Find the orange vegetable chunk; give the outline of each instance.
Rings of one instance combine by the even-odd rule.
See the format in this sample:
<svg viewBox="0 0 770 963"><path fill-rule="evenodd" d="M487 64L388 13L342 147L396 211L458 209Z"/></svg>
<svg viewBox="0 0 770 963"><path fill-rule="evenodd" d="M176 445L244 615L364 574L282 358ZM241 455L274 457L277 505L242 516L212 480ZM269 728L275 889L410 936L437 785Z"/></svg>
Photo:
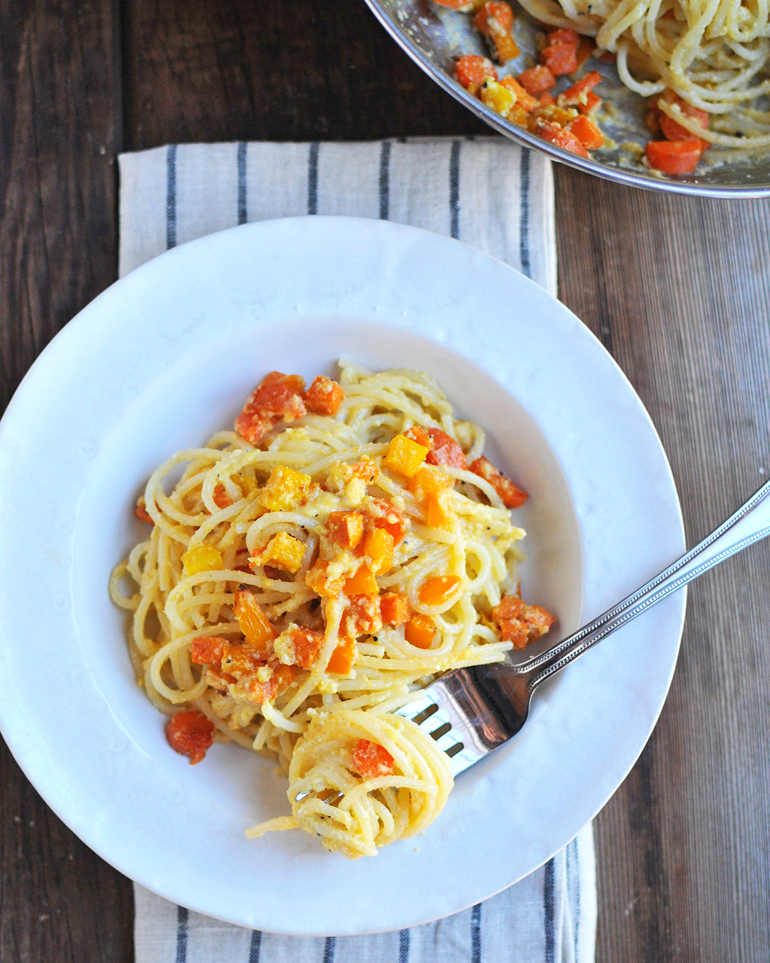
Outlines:
<svg viewBox="0 0 770 963"><path fill-rule="evenodd" d="M471 471L483 478L492 485L505 506L509 508L518 508L529 498L528 494L521 489L494 467L489 460L482 456L470 465Z"/></svg>
<svg viewBox="0 0 770 963"><path fill-rule="evenodd" d="M322 632L292 623L281 634L276 641L275 646L276 654L280 655L282 662L308 669L316 663L324 638Z"/></svg>
<svg viewBox="0 0 770 963"><path fill-rule="evenodd" d="M543 93L551 89L556 84L556 80L554 76L547 66L539 65L522 72L517 78L520 85L530 94L535 97L539 97Z"/></svg>
<svg viewBox="0 0 770 963"><path fill-rule="evenodd" d="M513 92L516 96L516 105L521 107L527 113L533 109L538 103L537 99L530 94L517 80L510 76L501 79L500 83Z"/></svg>
<svg viewBox="0 0 770 963"><path fill-rule="evenodd" d="M558 100L559 105L563 107L570 106L578 106L586 103L587 94L601 81L601 74L597 71L590 71L584 77L579 80L569 88L559 95Z"/></svg>
<svg viewBox="0 0 770 963"><path fill-rule="evenodd" d="M499 624L503 641L511 641L515 649L522 649L528 644L538 639L548 632L555 621L555 617L542 607L529 605L519 598L514 596L504 596L501 600L500 604L493 609L492 614L493 620Z"/></svg>
<svg viewBox="0 0 770 963"><path fill-rule="evenodd" d="M425 495L434 495L453 486L454 480L442 472L423 467L421 468L410 482L408 486L409 491L413 493L421 492Z"/></svg>
<svg viewBox="0 0 770 963"><path fill-rule="evenodd" d="M329 514L327 529L330 540L335 544L345 548L355 549L361 542L364 534L364 518L360 512L352 511L336 511Z"/></svg>
<svg viewBox="0 0 770 963"><path fill-rule="evenodd" d="M694 172L702 154L701 141L693 139L680 141L651 141L647 143L645 150L647 160L651 168L672 176L686 175Z"/></svg>
<svg viewBox="0 0 770 963"><path fill-rule="evenodd" d="M423 504L425 523L430 528L442 529L447 527L451 519L444 510L438 496L433 494L427 496Z"/></svg>
<svg viewBox="0 0 770 963"><path fill-rule="evenodd" d="M380 598L380 605L381 617L384 624L395 626L404 624L409 620L410 610L407 596L403 594L394 592L390 593L384 593Z"/></svg>
<svg viewBox="0 0 770 963"><path fill-rule="evenodd" d="M577 47L563 43L559 43L545 47L540 55L541 62L551 73L555 77L574 73L577 69Z"/></svg>
<svg viewBox="0 0 770 963"><path fill-rule="evenodd" d="M337 646L333 652L325 671L343 675L349 675L354 663L356 652L356 643L355 638L351 637L345 639L341 644Z"/></svg>
<svg viewBox="0 0 770 963"><path fill-rule="evenodd" d="M293 574L297 572L301 566L305 551L304 543L285 532L279 532L270 539L264 551L254 556L252 560L255 564L269 565L280 570Z"/></svg>
<svg viewBox="0 0 770 963"><path fill-rule="evenodd" d="M389 571L393 564L394 538L385 528L373 528L368 531L365 538L364 547L365 556L371 571L374 575L382 575Z"/></svg>
<svg viewBox="0 0 770 963"><path fill-rule="evenodd" d="M427 579L420 588L419 595L420 601L426 605L436 606L444 604L455 592L461 581L460 578L454 575L447 576L437 576Z"/></svg>
<svg viewBox="0 0 770 963"><path fill-rule="evenodd" d="M136 503L135 512L135 516L139 519L152 525L154 525L154 521L147 511L144 496L141 496Z"/></svg>
<svg viewBox="0 0 770 963"><path fill-rule="evenodd" d="M259 653L267 654L270 648L270 644L277 634L261 607L256 600L253 593L246 589L240 587L235 594L234 613L241 629L246 639Z"/></svg>
<svg viewBox="0 0 770 963"><path fill-rule="evenodd" d="M372 779L392 775L395 770L395 762L393 757L384 747L364 739L359 739L352 753L353 765L357 772L365 779Z"/></svg>
<svg viewBox="0 0 770 963"><path fill-rule="evenodd" d="M314 380L305 394L304 399L307 406L313 412L324 415L331 416L336 414L344 398L344 390L340 384L333 380L319 375Z"/></svg>
<svg viewBox="0 0 770 963"><path fill-rule="evenodd" d="M576 136L585 148L590 151L602 147L604 143L604 137L600 129L588 118L584 116L580 116L570 121L567 126L567 130Z"/></svg>
<svg viewBox="0 0 770 963"><path fill-rule="evenodd" d="M428 448L418 444L403 434L399 434L392 439L382 462L383 466L396 473L411 479L416 473L425 460L429 452Z"/></svg>
<svg viewBox="0 0 770 963"><path fill-rule="evenodd" d="M224 647L227 643L226 639L219 637L201 637L193 640L191 648L191 661L195 664L202 664L217 665L221 663Z"/></svg>
<svg viewBox="0 0 770 963"><path fill-rule="evenodd" d="M405 626L405 637L408 642L416 647L423 649L428 649L432 646L436 633L435 625L432 619L428 616L418 613L413 613Z"/></svg>
<svg viewBox="0 0 770 963"><path fill-rule="evenodd" d="M373 573L366 565L362 565L353 576L347 579L344 584L343 590L346 596L361 595L375 595L379 593L379 589Z"/></svg>
<svg viewBox="0 0 770 963"><path fill-rule="evenodd" d="M178 753L189 757L191 764L198 764L204 757L214 740L215 726L203 713L197 710L184 710L171 717L166 726L166 736L171 747Z"/></svg>
<svg viewBox="0 0 770 963"><path fill-rule="evenodd" d="M340 635L349 638L356 638L364 633L371 634L378 632L382 627L379 597L375 595L366 595L352 596L340 622Z"/></svg>
<svg viewBox="0 0 770 963"><path fill-rule="evenodd" d="M406 521L403 514L388 501L376 498L370 498L367 510L366 528L372 527L385 529L393 536L394 544L398 545L403 538L406 530Z"/></svg>
<svg viewBox="0 0 770 963"><path fill-rule="evenodd" d="M497 81L498 77L496 69L490 60L484 57L476 55L466 55L459 58L455 67L456 78L461 85L475 95L488 76Z"/></svg>
<svg viewBox="0 0 770 963"><path fill-rule="evenodd" d="M455 468L466 469L467 465L464 453L458 442L440 429L430 428L428 432L432 442L432 448L426 458L427 463L433 465L444 465Z"/></svg>
<svg viewBox="0 0 770 963"><path fill-rule="evenodd" d="M345 580L344 576L331 578L328 573L328 561L320 559L307 571L305 578L306 585L320 596L329 598L338 596L342 590Z"/></svg>

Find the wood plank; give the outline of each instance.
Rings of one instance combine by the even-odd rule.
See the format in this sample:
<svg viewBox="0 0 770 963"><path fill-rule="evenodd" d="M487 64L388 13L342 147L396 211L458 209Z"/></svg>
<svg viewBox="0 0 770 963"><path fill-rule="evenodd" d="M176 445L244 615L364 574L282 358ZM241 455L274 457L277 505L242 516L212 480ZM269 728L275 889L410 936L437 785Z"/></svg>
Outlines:
<svg viewBox="0 0 770 963"><path fill-rule="evenodd" d="M770 885L766 859L770 848L770 745L770 668L766 657L769 604L770 545L763 544L724 564L692 586L683 646L671 693L654 735L625 784L597 820L601 903L597 961L760 961L770 955ZM661 434L679 488L690 546L710 531L770 476L770 323L766 307L770 301L770 206L765 202L724 202L671 197L625 189L559 167L557 179L561 296L607 345L640 394Z"/></svg>
<svg viewBox="0 0 770 963"><path fill-rule="evenodd" d="M361 0L340 0L332 5L290 0L270 4L235 0L126 0L126 149L139 150L171 141L264 140L356 140L395 136L486 133L488 129L426 77L393 42Z"/></svg>
<svg viewBox="0 0 770 963"><path fill-rule="evenodd" d="M0 224L0 305L0 398L3 408L38 353L66 322L114 279L116 272L116 183L113 164L121 132L117 14L112 0L17 0L0 4L0 61L4 91L0 104L0 189L3 202ZM132 897L130 883L104 863L64 827L33 790L3 744L0 749L0 864L3 870L0 909L0 959L17 963L131 961Z"/></svg>

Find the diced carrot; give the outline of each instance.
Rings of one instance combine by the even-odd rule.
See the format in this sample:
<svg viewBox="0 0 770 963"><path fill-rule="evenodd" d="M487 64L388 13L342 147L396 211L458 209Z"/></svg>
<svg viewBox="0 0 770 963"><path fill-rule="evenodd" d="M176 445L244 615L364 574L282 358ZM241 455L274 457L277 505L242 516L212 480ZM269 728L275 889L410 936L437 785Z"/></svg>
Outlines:
<svg viewBox="0 0 770 963"><path fill-rule="evenodd" d="M392 775L395 770L395 761L392 755L380 745L361 738L353 750L352 755L353 765L356 771L365 779L372 779Z"/></svg>
<svg viewBox="0 0 770 963"><path fill-rule="evenodd" d="M580 38L577 32L570 28L558 28L547 33L547 46L553 46L558 45L577 46Z"/></svg>
<svg viewBox="0 0 770 963"><path fill-rule="evenodd" d="M589 151L597 149L603 146L604 142L604 137L598 126L585 116L580 116L570 121L567 126L567 130L576 136L583 146Z"/></svg>
<svg viewBox="0 0 770 963"><path fill-rule="evenodd" d="M178 753L189 757L191 764L198 764L205 756L206 752L213 742L215 730L214 724L201 712L197 710L184 710L171 717L166 726L166 736L171 747Z"/></svg>
<svg viewBox="0 0 770 963"><path fill-rule="evenodd" d="M222 483L217 483L214 490L213 499L218 508L223 509L229 507L233 504L230 496Z"/></svg>
<svg viewBox="0 0 770 963"><path fill-rule="evenodd" d="M444 465L455 468L466 469L467 463L463 450L457 441L440 429L429 428L428 433L432 442L432 447L426 458L427 463L433 465Z"/></svg>
<svg viewBox="0 0 770 963"><path fill-rule="evenodd" d="M374 574L366 565L362 565L353 576L347 579L344 584L343 589L346 596L360 595L378 595L379 589Z"/></svg>
<svg viewBox="0 0 770 963"><path fill-rule="evenodd" d="M588 159L588 153L576 136L555 123L547 121L538 121L533 130L534 134L544 140L568 152Z"/></svg>
<svg viewBox="0 0 770 963"><path fill-rule="evenodd" d="M529 498L528 494L521 489L494 467L489 460L482 456L470 465L471 471L483 478L492 485L505 506L509 508L518 508Z"/></svg>
<svg viewBox="0 0 770 963"><path fill-rule="evenodd" d="M533 109L538 103L537 99L524 89L524 88L514 77L508 76L501 79L500 83L513 92L516 96L516 105L520 106L526 113Z"/></svg>
<svg viewBox="0 0 770 963"><path fill-rule="evenodd" d="M435 576L428 579L424 582L420 588L419 595L420 600L424 605L436 606L444 604L455 592L460 583L460 578L454 575L447 576Z"/></svg>
<svg viewBox="0 0 770 963"><path fill-rule="evenodd" d="M587 36L581 35L579 39L576 57L577 61L577 69L580 69L593 54L596 47L595 42Z"/></svg>
<svg viewBox="0 0 770 963"><path fill-rule="evenodd" d="M700 140L693 139L680 141L651 141L647 143L645 151L646 157L650 167L668 175L674 176L690 174L694 172L700 159L702 152Z"/></svg>
<svg viewBox="0 0 770 963"><path fill-rule="evenodd" d="M538 65L522 72L517 78L520 85L532 96L536 97L550 89L555 85L556 81L554 76L547 66Z"/></svg>
<svg viewBox="0 0 770 963"><path fill-rule="evenodd" d="M585 115L591 117L595 115L603 100L591 90L586 95L586 103L578 105L578 110Z"/></svg>
<svg viewBox="0 0 770 963"><path fill-rule="evenodd" d="M558 104L563 107L574 106L579 106L585 103L587 95L601 80L601 74L597 71L590 71L582 78L558 96Z"/></svg>
<svg viewBox="0 0 770 963"><path fill-rule="evenodd" d="M201 664L216 665L220 664L223 656L223 649L228 640L218 637L201 637L193 640L191 648L191 661L195 664Z"/></svg>
<svg viewBox="0 0 770 963"><path fill-rule="evenodd" d="M391 569L393 564L394 542L393 536L383 528L373 528L367 532L364 542L364 552L368 566L374 575L383 575Z"/></svg>
<svg viewBox="0 0 770 963"><path fill-rule="evenodd" d="M513 108L510 108L506 115L506 119L517 126L524 128L527 127L528 116L526 110L518 104L514 104Z"/></svg>
<svg viewBox="0 0 770 963"><path fill-rule="evenodd" d="M436 3L449 9L462 12L472 12L478 8L485 0L435 0Z"/></svg>
<svg viewBox="0 0 770 963"><path fill-rule="evenodd" d="M268 653L270 644L277 634L261 607L257 602L253 593L246 589L240 587L235 594L234 613L241 629L248 642L260 653Z"/></svg>
<svg viewBox="0 0 770 963"><path fill-rule="evenodd" d="M356 643L355 638L351 637L345 639L342 643L335 648L326 667L326 671L343 675L349 675L355 659L356 651Z"/></svg>
<svg viewBox="0 0 770 963"><path fill-rule="evenodd" d="M365 633L370 635L379 631L383 623L381 614L379 597L372 594L352 596L349 600L340 622L340 636L348 638L356 638Z"/></svg>
<svg viewBox="0 0 770 963"><path fill-rule="evenodd" d="M247 440L256 445L269 430L280 420L292 420L304 416L307 410L302 397L304 389L304 379L296 375L285 375L280 372L270 372L250 396L235 423L235 431Z"/></svg>
<svg viewBox="0 0 770 963"><path fill-rule="evenodd" d="M403 434L398 434L391 441L382 463L384 467L407 478L413 477L425 460L429 452L428 448L418 444Z"/></svg>
<svg viewBox="0 0 770 963"><path fill-rule="evenodd" d="M307 407L313 412L324 415L331 416L336 414L344 398L344 390L340 384L327 377L319 375L315 378L310 387L305 393L304 398Z"/></svg>
<svg viewBox="0 0 770 963"><path fill-rule="evenodd" d="M408 621L410 612L408 598L405 594L392 592L390 593L384 593L380 598L380 605L381 617L384 624L395 626L404 624Z"/></svg>
<svg viewBox="0 0 770 963"><path fill-rule="evenodd" d="M366 527L383 528L393 536L394 545L398 545L403 538L406 530L406 521L403 514L389 502L383 499L371 497L368 501Z"/></svg>
<svg viewBox="0 0 770 963"><path fill-rule="evenodd" d="M540 58L542 64L547 67L554 77L561 76L574 73L577 69L577 47L566 43L558 43L546 47L541 51Z"/></svg>
<svg viewBox="0 0 770 963"><path fill-rule="evenodd" d="M139 519L152 525L154 525L154 521L147 511L144 496L141 496L138 500L135 507L135 516Z"/></svg>
<svg viewBox="0 0 770 963"><path fill-rule="evenodd" d="M235 687L237 692L242 693L248 700L257 705L262 705L275 699L277 695L286 690L294 680L295 670L294 666L279 665L274 668L271 677L265 681L260 680L256 675L245 676L238 680Z"/></svg>
<svg viewBox="0 0 770 963"><path fill-rule="evenodd" d="M555 97L549 92L545 92L539 97L538 102L541 107L548 107L556 105L557 101Z"/></svg>
<svg viewBox="0 0 770 963"><path fill-rule="evenodd" d="M466 55L458 59L455 68L456 78L461 85L475 95L488 76L497 81L498 77L497 72L491 61L484 57L477 55Z"/></svg>
<svg viewBox="0 0 770 963"><path fill-rule="evenodd" d="M423 649L431 648L436 634L436 629L433 620L429 617L420 613L413 613L405 625L405 637L408 642L416 647Z"/></svg>
<svg viewBox="0 0 770 963"><path fill-rule="evenodd" d="M431 449L432 447L432 442L429 434L424 428L418 425L414 425L405 431L404 435L419 445Z"/></svg>
<svg viewBox="0 0 770 963"><path fill-rule="evenodd" d="M547 633L555 621L555 617L542 607L529 605L519 598L514 596L504 596L501 600L500 604L493 609L492 614L493 620L499 624L503 641L512 641L514 648L520 649Z"/></svg>
<svg viewBox="0 0 770 963"><path fill-rule="evenodd" d="M363 480L368 484L372 483L376 480L379 470L375 462L368 458L363 458L362 460L350 466L351 471L354 476Z"/></svg>
<svg viewBox="0 0 770 963"><path fill-rule="evenodd" d="M306 585L320 596L327 598L335 598L341 593L345 580L344 576L331 578L328 573L329 562L319 558L307 572L305 576Z"/></svg>
<svg viewBox="0 0 770 963"><path fill-rule="evenodd" d="M702 152L711 146L709 141L698 138L687 129L662 111L658 102L658 122L661 130L666 138L671 141L687 141L698 140L701 144ZM671 104L676 104L685 116L695 121L697 125L708 130L709 122L709 116L706 111L692 106L668 88L659 99Z"/></svg>
<svg viewBox="0 0 770 963"><path fill-rule="evenodd" d="M322 632L292 623L279 635L274 644L276 654L280 657L283 664L290 664L307 669L311 668L316 662L323 643L324 637Z"/></svg>
<svg viewBox="0 0 770 963"><path fill-rule="evenodd" d="M507 31L512 30L514 22L513 12L510 6L507 2L495 2L495 0L489 0L489 2L485 2L483 6L474 17L474 24L479 31L485 36L490 36L490 20L494 19L501 28Z"/></svg>
<svg viewBox="0 0 770 963"><path fill-rule="evenodd" d="M508 3L490 0L479 10L474 19L474 24L489 41L493 48L494 55L502 63L506 63L518 56L519 50L511 34L514 20L512 11Z"/></svg>
<svg viewBox="0 0 770 963"><path fill-rule="evenodd" d="M327 532L330 539L333 543L344 548L354 549L361 543L364 533L364 519L362 513L355 511L336 511L329 514L327 526Z"/></svg>

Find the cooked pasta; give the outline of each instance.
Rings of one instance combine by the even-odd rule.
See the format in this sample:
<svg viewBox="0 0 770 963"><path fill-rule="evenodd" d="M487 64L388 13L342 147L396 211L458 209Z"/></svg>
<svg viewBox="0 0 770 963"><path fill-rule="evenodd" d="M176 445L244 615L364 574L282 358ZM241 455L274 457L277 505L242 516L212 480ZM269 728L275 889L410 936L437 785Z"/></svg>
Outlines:
<svg viewBox="0 0 770 963"><path fill-rule="evenodd" d="M770 23L767 0L611 0L520 0L522 7L540 22L595 37L598 47L617 54L617 67L621 81L630 89L647 98L672 90L690 107L707 112L710 120L706 128L699 116L689 111L673 97L659 98L656 107L693 137L718 145L743 151L770 146L770 116L765 99L770 89L768 66L770 59Z"/></svg>
<svg viewBox="0 0 770 963"><path fill-rule="evenodd" d="M450 404L432 379L414 371L371 372L342 361L340 383L318 377L307 391L301 378L274 372L254 391L232 431L219 432L203 447L178 452L151 475L136 511L153 529L114 570L109 587L115 603L130 611L129 650L138 679L155 706L168 716L167 734L171 746L197 763L215 739L272 754L288 777L292 816L272 819L248 832L253 837L274 829L300 828L319 836L324 846L350 857L375 854L380 846L422 831L439 813L453 784L448 758L418 726L394 713L436 675L458 667L494 662L547 631L554 619L544 610L520 601L517 569L523 532L512 523L510 509L528 497L483 457L484 433L478 425L454 419Z"/></svg>

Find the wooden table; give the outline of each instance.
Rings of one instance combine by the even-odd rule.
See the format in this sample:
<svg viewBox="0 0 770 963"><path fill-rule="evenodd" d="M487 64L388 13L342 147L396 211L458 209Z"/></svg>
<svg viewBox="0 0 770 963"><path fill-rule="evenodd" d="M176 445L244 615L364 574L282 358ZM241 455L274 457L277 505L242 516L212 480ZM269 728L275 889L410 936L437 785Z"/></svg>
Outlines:
<svg viewBox="0 0 770 963"><path fill-rule="evenodd" d="M353 139L408 135L485 133L485 128L428 80L393 44L360 0L162 0L18 0L0 5L0 176L3 204L0 226L0 390L5 404L35 357L64 324L117 276L117 153L175 141ZM770 554L764 543L698 581L691 592L681 659L667 704L652 738L628 779L596 821L600 910L597 960L601 963L767 961L770 954L770 676L768 647ZM690 545L704 535L770 476L770 202L701 201L621 188L556 165L561 297L603 341L638 390L662 436L680 492ZM132 884L89 851L43 804L3 745L0 751L1 819L0 959L22 963L128 963L132 958Z"/></svg>

